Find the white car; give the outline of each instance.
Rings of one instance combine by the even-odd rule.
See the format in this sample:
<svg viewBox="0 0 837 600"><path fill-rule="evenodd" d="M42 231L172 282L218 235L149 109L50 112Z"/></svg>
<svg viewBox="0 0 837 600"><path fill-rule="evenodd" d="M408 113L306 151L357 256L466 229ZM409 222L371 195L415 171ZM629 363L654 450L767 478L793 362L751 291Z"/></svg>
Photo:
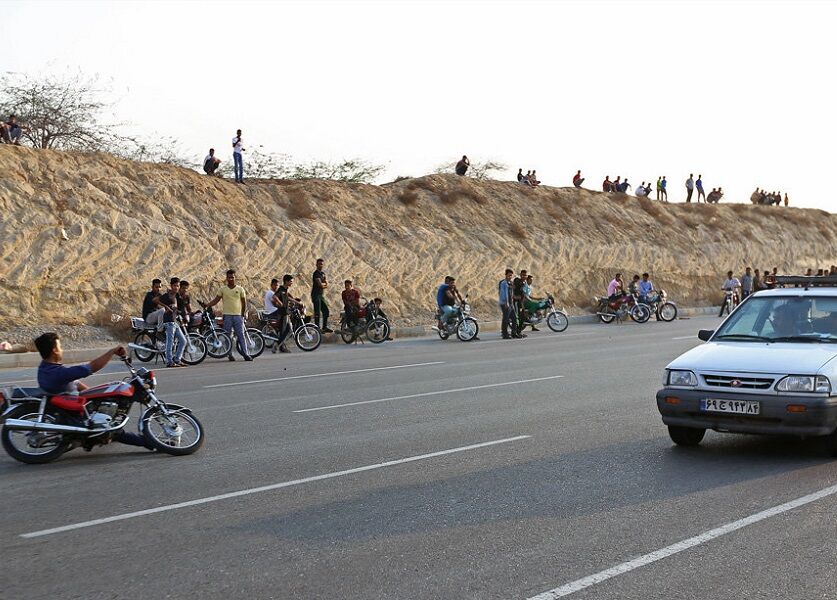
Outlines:
<svg viewBox="0 0 837 600"><path fill-rule="evenodd" d="M786 277L777 279L780 285L797 286L761 291L752 295L739 305L716 330L701 330L697 336L706 343L687 351L666 367L662 388L657 394L657 405L673 441L680 445L694 446L700 443L707 429L723 432L809 436L824 436L830 453L837 456L837 278Z"/></svg>

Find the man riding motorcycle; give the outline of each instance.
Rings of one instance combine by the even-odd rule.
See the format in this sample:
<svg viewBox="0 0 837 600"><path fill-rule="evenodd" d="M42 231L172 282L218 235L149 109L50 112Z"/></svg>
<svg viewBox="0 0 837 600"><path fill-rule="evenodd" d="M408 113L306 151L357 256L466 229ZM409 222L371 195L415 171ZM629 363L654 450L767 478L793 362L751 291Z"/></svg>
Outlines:
<svg viewBox="0 0 837 600"><path fill-rule="evenodd" d="M445 284L442 285L437 292L437 307L441 310L440 325L444 326L452 315L456 312L455 307L458 298L460 303L464 301L456 287L456 279L450 276L445 278Z"/></svg>
<svg viewBox="0 0 837 600"><path fill-rule="evenodd" d="M127 352L123 346L117 346L109 350L89 363L71 367L67 367L62 364L63 354L60 338L57 333L50 332L43 334L34 340L35 345L43 359L38 368L37 377L39 387L50 395L74 395L89 388L78 380L89 376L105 367L113 355L125 357ZM114 440L129 445L146 447L153 450L153 447L147 446L144 437L139 434L119 431Z"/></svg>
<svg viewBox="0 0 837 600"><path fill-rule="evenodd" d="M741 283L738 278L734 277L733 271L727 271L727 278L723 284L721 290L725 292L730 292L734 295L736 292L740 295ZM721 309L719 313L719 317L723 316L723 313L726 306L726 298L721 306ZM727 311L731 313L732 306L730 306Z"/></svg>

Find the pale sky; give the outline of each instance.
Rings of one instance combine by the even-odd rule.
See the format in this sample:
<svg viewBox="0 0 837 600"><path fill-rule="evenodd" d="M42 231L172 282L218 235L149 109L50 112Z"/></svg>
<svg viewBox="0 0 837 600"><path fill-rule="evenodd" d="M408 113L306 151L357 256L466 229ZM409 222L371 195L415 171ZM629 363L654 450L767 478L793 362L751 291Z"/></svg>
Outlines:
<svg viewBox="0 0 837 600"><path fill-rule="evenodd" d="M832 2L486 2L235 2L29 2L0 1L0 70L28 72L79 70L113 78L120 99L116 117L131 122L136 132L174 136L197 163L213 145L223 159L230 159L230 140L238 127L244 130L245 146L290 154L301 160L357 157L388 164L381 183L400 175L421 175L466 153L472 160L497 159L510 166L503 177L511 179L518 167L535 168L544 184L566 186L580 167L590 188L599 189L604 175L628 177L633 185L666 174L671 201L685 199L684 179L702 173L707 191L723 185L726 201L747 201L755 186L789 193L792 205L834 210L830 165L837 126L834 116L837 5Z"/></svg>

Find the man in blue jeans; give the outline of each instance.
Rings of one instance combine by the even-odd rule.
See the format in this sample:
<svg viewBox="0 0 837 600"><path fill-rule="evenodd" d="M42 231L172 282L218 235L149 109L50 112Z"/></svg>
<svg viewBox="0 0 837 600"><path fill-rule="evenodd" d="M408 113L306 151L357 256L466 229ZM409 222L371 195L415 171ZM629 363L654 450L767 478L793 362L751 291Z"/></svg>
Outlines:
<svg viewBox="0 0 837 600"><path fill-rule="evenodd" d="M236 271L230 268L226 273L226 284L218 290L214 299L204 306L209 309L223 299L223 326L228 335L234 330L236 338L238 351L245 361L253 361L246 346L246 336L244 324L244 318L246 314L246 296L243 287L236 284ZM228 359L235 361L231 350Z"/></svg>
<svg viewBox="0 0 837 600"><path fill-rule="evenodd" d="M234 174L236 183L243 183L243 160L242 153L244 150L242 143L242 131L238 129L235 136L232 140L234 165Z"/></svg>
<svg viewBox="0 0 837 600"><path fill-rule="evenodd" d="M167 367L181 367L186 366L181 362L187 341L182 329L178 327L176 321L178 304L177 300L180 287L179 288L180 280L176 276L170 279L170 290L159 297L159 303L164 308L163 320L163 324L166 336L165 357ZM173 348L175 337L177 340L177 348L176 355L173 357Z"/></svg>
<svg viewBox="0 0 837 600"><path fill-rule="evenodd" d="M514 309L512 281L514 273L513 269L506 269L505 274L505 278L499 282L499 296L498 303L502 312L502 339L520 338L521 336L517 329L517 321ZM508 331L511 327L511 333Z"/></svg>

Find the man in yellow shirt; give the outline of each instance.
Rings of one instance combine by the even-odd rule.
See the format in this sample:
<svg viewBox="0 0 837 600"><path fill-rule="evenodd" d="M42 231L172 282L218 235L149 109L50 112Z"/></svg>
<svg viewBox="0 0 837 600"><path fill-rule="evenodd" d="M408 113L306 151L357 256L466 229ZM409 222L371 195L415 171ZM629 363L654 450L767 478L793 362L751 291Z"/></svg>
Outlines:
<svg viewBox="0 0 837 600"><path fill-rule="evenodd" d="M208 309L222 300L223 322L224 331L229 335L234 328L237 342L237 349L245 361L252 361L245 344L245 335L244 318L246 314L246 295L242 286L236 285L235 270L229 269L226 273L226 285L219 289L214 299L205 305ZM235 360L231 351L229 355L230 362Z"/></svg>

